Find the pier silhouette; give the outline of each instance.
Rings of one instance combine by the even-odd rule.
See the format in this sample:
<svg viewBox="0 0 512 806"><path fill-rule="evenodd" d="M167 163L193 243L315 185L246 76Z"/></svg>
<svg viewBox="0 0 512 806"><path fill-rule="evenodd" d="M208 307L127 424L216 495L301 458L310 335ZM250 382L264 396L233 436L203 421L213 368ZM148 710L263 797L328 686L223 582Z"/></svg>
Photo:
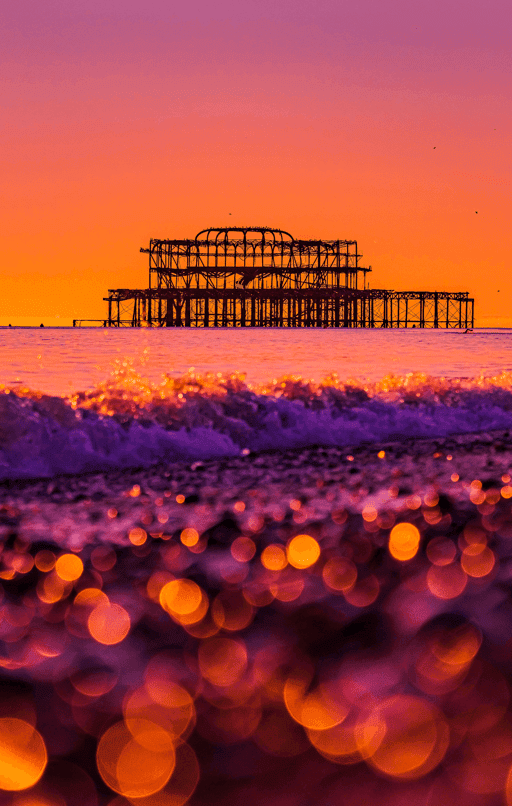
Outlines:
<svg viewBox="0 0 512 806"><path fill-rule="evenodd" d="M402 291L368 288L367 276L373 270L361 264L356 240L298 240L285 231L268 227L230 227L202 229L193 240L151 240L148 248L140 249L149 257L149 280L147 289L110 289L105 300L108 305L108 316L102 320L74 320L74 325L101 324L105 327L253 327L390 328L394 327L465 328L474 327L474 301L467 292L419 291Z"/></svg>

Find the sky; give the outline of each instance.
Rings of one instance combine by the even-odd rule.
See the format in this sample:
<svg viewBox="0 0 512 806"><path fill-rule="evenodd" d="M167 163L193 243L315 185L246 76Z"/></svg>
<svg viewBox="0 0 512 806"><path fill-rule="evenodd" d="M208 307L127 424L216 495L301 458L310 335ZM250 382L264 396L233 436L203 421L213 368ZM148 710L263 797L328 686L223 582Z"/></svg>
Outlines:
<svg viewBox="0 0 512 806"><path fill-rule="evenodd" d="M0 166L2 179L0 243L0 323L69 324L73 318L94 319L105 317L107 289L147 287L147 255L139 254L152 238L192 238L204 228L229 224L278 226L298 238L357 239L363 266L371 265L370 287L403 290L469 291L474 298L477 326L512 326L510 191L511 170L512 8L509 0L349 0L233 0L172 2L161 0L16 0L2 12L0 91Z"/></svg>

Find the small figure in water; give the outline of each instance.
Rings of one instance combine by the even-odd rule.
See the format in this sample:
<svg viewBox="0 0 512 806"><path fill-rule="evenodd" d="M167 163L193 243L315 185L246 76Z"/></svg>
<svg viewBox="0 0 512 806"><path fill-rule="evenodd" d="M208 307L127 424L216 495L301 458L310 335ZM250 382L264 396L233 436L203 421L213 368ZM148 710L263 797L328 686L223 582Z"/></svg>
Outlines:
<svg viewBox="0 0 512 806"><path fill-rule="evenodd" d="M465 334L470 333L474 332L473 331L472 328L467 328L464 332Z"/></svg>
<svg viewBox="0 0 512 806"><path fill-rule="evenodd" d="M41 322L40 327L44 327L44 324L42 323Z"/></svg>

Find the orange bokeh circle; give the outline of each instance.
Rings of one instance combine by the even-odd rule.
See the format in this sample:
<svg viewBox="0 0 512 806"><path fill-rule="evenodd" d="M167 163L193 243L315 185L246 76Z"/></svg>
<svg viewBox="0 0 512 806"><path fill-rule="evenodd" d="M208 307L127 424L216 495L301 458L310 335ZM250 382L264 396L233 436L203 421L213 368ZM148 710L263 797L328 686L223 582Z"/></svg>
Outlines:
<svg viewBox="0 0 512 806"><path fill-rule="evenodd" d="M42 736L30 723L18 718L0 718L0 789L11 791L23 790L33 786L41 777L47 764L48 759L46 747Z"/></svg>
<svg viewBox="0 0 512 806"><path fill-rule="evenodd" d="M117 722L106 730L101 737L97 749L96 758L98 770L104 782L114 791L130 799L146 797L160 791L170 779L175 766L175 755L173 737L164 728L149 721L141 719L136 723L132 721L130 731L124 721Z"/></svg>

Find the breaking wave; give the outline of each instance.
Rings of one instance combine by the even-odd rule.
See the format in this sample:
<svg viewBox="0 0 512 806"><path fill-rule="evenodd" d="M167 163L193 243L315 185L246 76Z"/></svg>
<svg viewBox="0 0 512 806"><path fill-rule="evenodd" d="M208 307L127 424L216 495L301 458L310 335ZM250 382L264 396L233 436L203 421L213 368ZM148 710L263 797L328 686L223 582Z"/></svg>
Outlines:
<svg viewBox="0 0 512 806"><path fill-rule="evenodd" d="M342 381L334 374L315 384L293 374L257 387L248 385L241 373L198 375L191 371L178 378L164 376L159 384L150 383L125 362L119 365L110 378L95 389L65 397L53 397L25 388L0 387L0 478L22 479L135 467L147 467L159 463L190 462L268 450L282 450L316 445L347 446L419 437L444 437L453 434L512 428L512 372L504 372L497 376L466 379L449 379L413 373L402 376L388 375L378 382L365 384L353 380Z"/></svg>

